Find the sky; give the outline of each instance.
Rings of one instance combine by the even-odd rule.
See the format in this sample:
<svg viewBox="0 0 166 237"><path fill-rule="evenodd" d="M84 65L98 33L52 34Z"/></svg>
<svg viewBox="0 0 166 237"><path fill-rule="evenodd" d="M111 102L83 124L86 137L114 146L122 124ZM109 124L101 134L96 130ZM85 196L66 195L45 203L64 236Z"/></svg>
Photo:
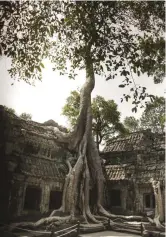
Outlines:
<svg viewBox="0 0 166 237"><path fill-rule="evenodd" d="M13 80L8 73L9 66L11 61L5 57L0 57L0 104L15 109L17 116L24 112L32 114L32 120L39 122L43 122L52 119L64 126L68 126L67 120L61 113L67 97L69 96L71 91L81 87L83 85L85 78L85 72L81 70L78 76L75 80L70 80L65 76L59 76L58 72L53 72L51 66L49 62L45 62L45 67L42 72L42 82L37 81L33 87L29 85L23 81L18 82ZM122 83L122 78L118 77L113 80L105 81L104 77L96 76L96 83L94 91L92 93L92 97L95 97L97 95L103 96L106 100L113 99L118 105L118 109L121 113L121 121L127 116L134 116L139 119L143 110L139 109L137 113L131 112L132 106L131 102L125 102L121 103L120 98L129 90L125 88L119 88L118 85ZM160 96L164 96L164 83L160 84L154 84L152 78L148 78L145 74L139 77L135 76L134 77L136 84L147 87L147 92L156 95ZM10 85L13 83L14 81L14 85Z"/></svg>

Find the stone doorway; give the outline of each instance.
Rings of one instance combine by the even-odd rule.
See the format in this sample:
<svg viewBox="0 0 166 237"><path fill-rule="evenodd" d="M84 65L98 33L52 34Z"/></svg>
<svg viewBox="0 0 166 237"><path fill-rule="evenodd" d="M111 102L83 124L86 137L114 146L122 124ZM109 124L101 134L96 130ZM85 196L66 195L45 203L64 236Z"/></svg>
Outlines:
<svg viewBox="0 0 166 237"><path fill-rule="evenodd" d="M50 193L49 209L50 210L52 210L57 209L61 207L62 199L62 192L60 191L56 191L52 190Z"/></svg>
<svg viewBox="0 0 166 237"><path fill-rule="evenodd" d="M121 190L117 189L113 189L110 191L111 205L113 207L121 207Z"/></svg>
<svg viewBox="0 0 166 237"><path fill-rule="evenodd" d="M26 191L24 203L24 210L33 210L38 211L40 210L41 194L41 189L37 187L32 186L28 186L26 189Z"/></svg>
<svg viewBox="0 0 166 237"><path fill-rule="evenodd" d="M144 209L154 209L155 207L155 198L153 193L145 193L144 196Z"/></svg>

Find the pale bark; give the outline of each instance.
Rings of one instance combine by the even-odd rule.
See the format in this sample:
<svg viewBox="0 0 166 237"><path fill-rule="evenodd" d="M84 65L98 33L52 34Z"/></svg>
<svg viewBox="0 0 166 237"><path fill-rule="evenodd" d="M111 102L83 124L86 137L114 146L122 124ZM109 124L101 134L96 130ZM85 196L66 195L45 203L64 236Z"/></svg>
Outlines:
<svg viewBox="0 0 166 237"><path fill-rule="evenodd" d="M91 122L92 118L91 113L91 92L94 87L94 78L93 67L92 63L88 64L90 59L87 60L88 67L87 70L86 81L81 91L80 111L77 124L75 128L69 145L69 149L77 151L78 157L77 161L74 167L70 171L66 179L64 187L63 199L61 211L62 210L65 212L69 212L73 219L77 211L78 202L80 201L80 191L83 196L82 199L82 205L80 205L81 213L86 218L84 219L97 223L99 222L95 218L91 213L89 206L89 188L90 188L89 184L90 180L89 161L87 157L89 146L87 145L91 139L91 129L92 125ZM55 212L51 214L51 216L56 213Z"/></svg>
<svg viewBox="0 0 166 237"><path fill-rule="evenodd" d="M55 210L50 214L50 218L51 217L55 215L57 214L55 213L62 212L64 213L66 208L66 198L67 194L66 196L68 190L67 190L69 183L71 173L72 169L72 167L69 160L67 160L66 163L68 167L68 171L69 170L67 175L66 176L64 185L63 189L62 204L60 208L56 210Z"/></svg>
<svg viewBox="0 0 166 237"><path fill-rule="evenodd" d="M155 199L155 215L153 220L149 218L148 218L150 222L155 223L157 228L162 229L165 227L161 224L164 220L164 211L163 202L162 198L161 191L160 181L156 181L153 179L151 179L151 181L154 193Z"/></svg>
<svg viewBox="0 0 166 237"><path fill-rule="evenodd" d="M89 184L91 178L96 188L96 204L98 213L102 215L110 218L112 217L116 218L117 216L109 213L104 209L102 205L104 177L102 169L101 160L100 156L92 135L92 124L91 101L91 92L94 87L95 81L92 62L89 56L86 62L86 81L81 91L80 111L77 123L73 133L72 132L73 137L72 137L69 145L69 149L77 151L78 157L77 161L71 172L68 177L68 181L66 181L68 188L67 187L68 192L65 194L66 200L64 206L64 211L69 212L73 218L77 212L78 203L81 199L82 204L79 204L80 210L85 219L95 223L98 223L97 219L93 216L90 210L89 205L89 193L90 189ZM136 217L131 216L127 217L119 215L118 217L128 220L139 220L143 217L138 216ZM79 197L80 192L82 194L82 198Z"/></svg>
<svg viewBox="0 0 166 237"><path fill-rule="evenodd" d="M22 227L33 228L37 228L41 226L49 224L53 222L61 221L68 222L71 218L71 216L60 217L58 216L53 216L55 217L51 217L43 218L38 221L34 223L35 222L27 222L15 223L10 226L10 230L14 230L16 228L20 226Z"/></svg>

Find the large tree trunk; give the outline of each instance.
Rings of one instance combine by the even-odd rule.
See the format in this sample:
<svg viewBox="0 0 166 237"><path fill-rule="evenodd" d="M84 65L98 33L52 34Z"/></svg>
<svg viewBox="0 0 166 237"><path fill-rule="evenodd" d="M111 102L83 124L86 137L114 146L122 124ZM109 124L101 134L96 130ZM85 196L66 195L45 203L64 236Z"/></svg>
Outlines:
<svg viewBox="0 0 166 237"><path fill-rule="evenodd" d="M116 215L112 215L105 210L102 205L103 201L104 176L103 173L101 161L97 147L92 135L92 123L91 100L91 93L94 87L95 83L95 78L93 68L93 63L91 59L90 55L88 55L85 61L86 67L86 81L81 91L80 102L80 110L78 119L77 124L71 137L70 138L70 142L68 148L77 152L77 161L74 167L69 169L69 172L66 178L64 188L63 194L63 198L61 210L64 212L69 213L74 218L78 212L83 215L86 221L91 221L97 223L99 222L92 214L90 210L89 203L90 181L91 179L91 182L95 188L93 189L96 193L96 209L99 214L105 216L109 218L113 217L117 217ZM118 217L126 219L132 219L133 217L118 216ZM141 217L134 217L134 219L141 219ZM56 213L54 212L50 215L52 216Z"/></svg>
<svg viewBox="0 0 166 237"><path fill-rule="evenodd" d="M97 196L96 205L97 206L101 205L102 195L102 189L104 178L102 171L101 162L96 145L93 139L92 132L92 124L91 101L91 91L93 90L95 82L93 69L93 65L90 57L87 57L86 62L86 81L81 91L80 111L77 123L70 142L68 148L77 152L77 161L74 167L69 169L69 172L66 178L64 188L63 194L63 198L61 210L64 212L69 213L74 218L78 212L83 215L86 221L98 222L92 214L90 210L89 203L90 181L91 179L96 187L96 192ZM50 215L52 216L56 213L54 212Z"/></svg>
<svg viewBox="0 0 166 237"><path fill-rule="evenodd" d="M151 180L151 181L154 193L155 199L155 215L153 220L149 218L149 221L156 224L156 227L160 229L164 229L164 226L160 223L163 223L164 219L164 211L163 202L162 198L161 191L160 181L156 181L152 179Z"/></svg>

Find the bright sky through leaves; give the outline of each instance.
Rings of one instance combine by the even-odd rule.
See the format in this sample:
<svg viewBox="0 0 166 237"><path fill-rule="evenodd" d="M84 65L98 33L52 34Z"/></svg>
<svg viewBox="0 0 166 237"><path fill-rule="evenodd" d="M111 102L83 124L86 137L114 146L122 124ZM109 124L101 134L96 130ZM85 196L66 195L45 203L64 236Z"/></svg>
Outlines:
<svg viewBox="0 0 166 237"><path fill-rule="evenodd" d="M32 114L32 119L39 122L43 122L49 119L53 119L57 122L63 125L67 125L67 120L61 115L62 109L65 103L66 98L69 96L71 91L81 87L85 79L85 75L83 71L79 73L77 80L70 80L65 76L61 76L57 73L52 71L51 66L48 62L45 62L45 69L43 69L43 81L41 82L36 81L36 86L34 87L27 84L23 81L18 82L14 80L14 85L12 86L13 81L8 74L7 70L10 64L9 59L3 58L1 56L0 63L0 70L1 74L0 79L0 104L10 107L15 109L17 114L24 112ZM125 102L121 103L120 100L123 94L127 92L128 88L119 88L118 86L121 81L121 78L114 80L105 81L105 79L100 76L97 76L96 85L95 89L92 94L93 98L97 95L101 95L106 99L114 99L117 104L122 115L122 119L126 116L131 116L140 117L142 111L140 108L136 114L131 112L132 106L130 102ZM152 79L147 77L144 75L139 78L135 76L136 83L138 83L147 87L148 92L160 96L164 96L164 83L160 84L154 84Z"/></svg>

